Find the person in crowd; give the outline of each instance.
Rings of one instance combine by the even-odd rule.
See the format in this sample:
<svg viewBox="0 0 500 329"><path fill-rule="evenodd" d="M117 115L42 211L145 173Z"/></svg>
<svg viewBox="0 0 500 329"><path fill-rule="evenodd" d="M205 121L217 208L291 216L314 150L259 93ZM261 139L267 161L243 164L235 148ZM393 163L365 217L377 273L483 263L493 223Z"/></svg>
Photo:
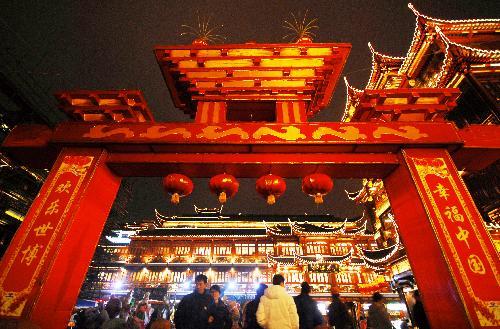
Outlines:
<svg viewBox="0 0 500 329"><path fill-rule="evenodd" d="M264 295L264 292L268 287L265 283L260 283L256 291L256 295L254 299L250 301L245 305L243 313L243 329L264 329L258 324L256 316L257 309L259 305L261 297Z"/></svg>
<svg viewBox="0 0 500 329"><path fill-rule="evenodd" d="M296 307L293 299L286 291L284 286L285 278L280 274L275 274L272 279L273 285L265 290L264 294L261 298L256 314L257 320L259 325L266 329L299 329L299 319Z"/></svg>
<svg viewBox="0 0 500 329"><path fill-rule="evenodd" d="M122 307L122 303L120 299L116 298L111 298L106 305L105 309L108 315L109 319L104 322L101 327L103 329L123 329L127 327L126 321L119 317Z"/></svg>
<svg viewBox="0 0 500 329"><path fill-rule="evenodd" d="M309 295L311 289L310 285L306 282L302 282L301 287L301 291L298 296L294 297L294 299L299 317L299 329L313 329L323 323L323 318L317 306L317 304Z"/></svg>
<svg viewBox="0 0 500 329"><path fill-rule="evenodd" d="M151 322L151 329L170 329L171 327L170 321L165 319L159 318Z"/></svg>
<svg viewBox="0 0 500 329"><path fill-rule="evenodd" d="M206 329L208 326L208 305L210 304L211 298L209 291L206 289L208 280L206 276L202 274L198 274L195 279L195 288L194 292L183 297L177 308L177 309L174 315L174 323L176 329Z"/></svg>
<svg viewBox="0 0 500 329"><path fill-rule="evenodd" d="M336 290L332 292L332 303L329 305L327 314L328 318L328 322L329 326L333 326L337 329L347 329L351 328L351 321L349 315L348 310L344 302L340 298L340 293Z"/></svg>
<svg viewBox="0 0 500 329"><path fill-rule="evenodd" d="M241 314L240 311L240 306L238 302L234 300L229 300L231 301L228 301L229 312L232 320L233 325L232 326L233 329L238 329L240 328L239 323Z"/></svg>
<svg viewBox="0 0 500 329"><path fill-rule="evenodd" d="M403 318L400 325L400 329L410 329L409 323L409 319L405 318Z"/></svg>
<svg viewBox="0 0 500 329"><path fill-rule="evenodd" d="M222 301L221 296L221 291L220 286L216 285L212 285L210 289L210 293L212 297L212 301L208 306L208 329L231 329L232 325L232 321L228 306Z"/></svg>
<svg viewBox="0 0 500 329"><path fill-rule="evenodd" d="M363 315L361 315L359 319L359 329L367 329L367 320L365 316Z"/></svg>
<svg viewBox="0 0 500 329"><path fill-rule="evenodd" d="M146 302L142 301L138 303L136 310L134 314L133 318L135 325L141 329L145 329L145 326L146 314L148 311L148 306Z"/></svg>
<svg viewBox="0 0 500 329"><path fill-rule="evenodd" d="M392 325L389 314L383 301L383 296L379 292L375 292L372 296L372 303L369 308L368 315L368 328L373 329L391 329Z"/></svg>
<svg viewBox="0 0 500 329"><path fill-rule="evenodd" d="M420 294L418 290L416 290L413 294L414 300L415 298L415 303L413 307L413 314L415 323L414 324L420 329L429 329L430 327L421 299Z"/></svg>

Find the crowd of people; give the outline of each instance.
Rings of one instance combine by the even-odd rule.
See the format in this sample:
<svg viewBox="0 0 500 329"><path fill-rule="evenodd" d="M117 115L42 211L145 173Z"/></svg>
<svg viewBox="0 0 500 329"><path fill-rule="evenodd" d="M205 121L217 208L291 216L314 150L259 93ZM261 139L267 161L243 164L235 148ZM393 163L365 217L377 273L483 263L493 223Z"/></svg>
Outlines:
<svg viewBox="0 0 500 329"><path fill-rule="evenodd" d="M141 301L131 311L129 299L111 298L102 310L91 309L83 310L75 314L74 318L77 329L216 329L313 329L324 328L345 329L393 329L389 314L383 300L383 296L378 292L373 294L367 317L362 314L357 319L354 310L341 300L338 292L332 292L332 301L328 308L326 320L320 312L317 303L310 297L311 287L307 282L302 282L300 294L294 297L288 294L285 288L285 278L279 274L274 275L271 287L261 283L257 289L255 298L247 302L242 309L237 302L223 300L221 287L217 285L208 286L208 280L205 275L201 274L195 277L195 288L193 292L183 297L177 306L171 323L171 312L167 304L159 308L150 308L146 299ZM414 310L417 324L420 329L430 328L423 312L422 304L417 295ZM408 328L408 322L403 322L402 328Z"/></svg>

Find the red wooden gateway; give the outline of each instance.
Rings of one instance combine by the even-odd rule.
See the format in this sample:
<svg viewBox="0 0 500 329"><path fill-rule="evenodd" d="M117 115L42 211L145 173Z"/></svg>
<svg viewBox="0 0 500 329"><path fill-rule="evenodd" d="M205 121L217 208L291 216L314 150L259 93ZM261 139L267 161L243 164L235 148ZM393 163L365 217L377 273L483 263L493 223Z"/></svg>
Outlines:
<svg viewBox="0 0 500 329"><path fill-rule="evenodd" d="M28 166L52 166L50 174L0 264L0 324L30 322L44 328L65 328L122 177L184 175L188 177L218 177L210 187L220 196L228 198L238 190L237 179L241 177L259 178L256 189L272 204L286 189L285 178L301 178L314 174L335 178L370 178L364 194L384 188L430 321L433 328L494 328L500 326L500 282L498 252L460 173L473 172L487 167L500 159L500 127L486 123L499 123L493 114L465 126L460 123L460 83L467 79L477 82L471 72L481 75L480 66L497 73L499 60L498 51L477 49L455 34L457 29L478 36L474 31L498 41L499 21L443 21L424 16L416 11L417 29L407 57L397 59L373 51L374 67L366 90L357 90L349 86L344 122L306 122L310 117L328 105L350 50L350 44L304 42L280 44L247 44L159 46L155 48L155 54L175 106L195 119L193 123L155 122L140 91L64 91L56 95L62 109L73 120L51 127L25 125L15 128L5 140L1 150ZM423 59L437 47L445 50L441 65ZM193 188L168 183L165 187L170 194L187 195ZM305 191L310 195L325 194L331 187L329 181L326 187L307 186ZM376 217L381 240L389 241L390 234ZM308 258L295 255L294 261L307 265ZM380 282L358 287L367 291ZM290 223L291 230L300 231L300 224ZM272 258L268 261L286 261Z"/></svg>

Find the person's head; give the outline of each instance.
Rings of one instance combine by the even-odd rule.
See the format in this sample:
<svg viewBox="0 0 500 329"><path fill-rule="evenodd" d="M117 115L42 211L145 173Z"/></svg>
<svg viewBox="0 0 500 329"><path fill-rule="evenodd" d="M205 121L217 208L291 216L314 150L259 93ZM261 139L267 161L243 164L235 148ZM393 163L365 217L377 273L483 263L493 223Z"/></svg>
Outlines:
<svg viewBox="0 0 500 329"><path fill-rule="evenodd" d="M139 301L136 311L139 312L146 312L147 310L147 303L145 301L141 301L140 303Z"/></svg>
<svg viewBox="0 0 500 329"><path fill-rule="evenodd" d="M212 285L210 288L210 293L213 299L217 302L219 299L221 295L221 289L219 285Z"/></svg>
<svg viewBox="0 0 500 329"><path fill-rule="evenodd" d="M284 279L283 275L279 274L275 274L273 277L272 281L273 285L279 285L284 286L285 279Z"/></svg>
<svg viewBox="0 0 500 329"><path fill-rule="evenodd" d="M110 318L111 319L116 318L119 314L121 310L122 306L121 300L117 298L111 298L106 305L106 307L105 308Z"/></svg>
<svg viewBox="0 0 500 329"><path fill-rule="evenodd" d="M199 294L203 294L205 291L206 290L208 281L207 276L203 275L205 274L200 274L195 277L195 284L196 290Z"/></svg>
<svg viewBox="0 0 500 329"><path fill-rule="evenodd" d="M420 294L418 290L416 290L413 292L413 296L417 302L418 301L420 300Z"/></svg>
<svg viewBox="0 0 500 329"><path fill-rule="evenodd" d="M340 298L340 293L337 287L334 287L331 292L332 300L335 300Z"/></svg>
<svg viewBox="0 0 500 329"><path fill-rule="evenodd" d="M383 297L381 293L379 292L375 292L372 296L372 301L374 302L378 302L383 300Z"/></svg>
<svg viewBox="0 0 500 329"><path fill-rule="evenodd" d="M259 300L263 296L265 291L268 287L266 284L262 283L260 283L256 291L256 299Z"/></svg>
<svg viewBox="0 0 500 329"><path fill-rule="evenodd" d="M299 293L304 294L309 294L311 290L311 289L310 285L306 282L302 282L301 285L301 292Z"/></svg>

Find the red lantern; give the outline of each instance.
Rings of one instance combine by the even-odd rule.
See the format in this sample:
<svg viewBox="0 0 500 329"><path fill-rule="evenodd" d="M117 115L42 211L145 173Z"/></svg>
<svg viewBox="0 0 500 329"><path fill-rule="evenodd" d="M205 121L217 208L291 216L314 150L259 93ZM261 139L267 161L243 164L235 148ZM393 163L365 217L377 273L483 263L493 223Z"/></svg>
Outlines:
<svg viewBox="0 0 500 329"><path fill-rule="evenodd" d="M193 183L190 178L184 175L180 174L171 174L163 178L163 186L166 192L171 195L171 202L174 204L179 204L180 198L191 194L193 190Z"/></svg>
<svg viewBox="0 0 500 329"><path fill-rule="evenodd" d="M211 178L209 184L210 190L218 195L219 203L226 203L227 199L235 195L238 191L239 183L235 177L231 175L225 173L223 174L217 175Z"/></svg>
<svg viewBox="0 0 500 329"><path fill-rule="evenodd" d="M259 178L256 183L256 189L259 194L266 198L268 204L271 205L276 202L276 198L280 196L284 193L286 189L286 185L285 180L281 177L273 174L269 174Z"/></svg>
<svg viewBox="0 0 500 329"><path fill-rule="evenodd" d="M314 197L314 202L317 204L323 203L323 195L325 195L331 191L333 187L333 182L331 178L327 175L319 173L315 173L307 176L303 178L302 183L302 191L310 196Z"/></svg>

